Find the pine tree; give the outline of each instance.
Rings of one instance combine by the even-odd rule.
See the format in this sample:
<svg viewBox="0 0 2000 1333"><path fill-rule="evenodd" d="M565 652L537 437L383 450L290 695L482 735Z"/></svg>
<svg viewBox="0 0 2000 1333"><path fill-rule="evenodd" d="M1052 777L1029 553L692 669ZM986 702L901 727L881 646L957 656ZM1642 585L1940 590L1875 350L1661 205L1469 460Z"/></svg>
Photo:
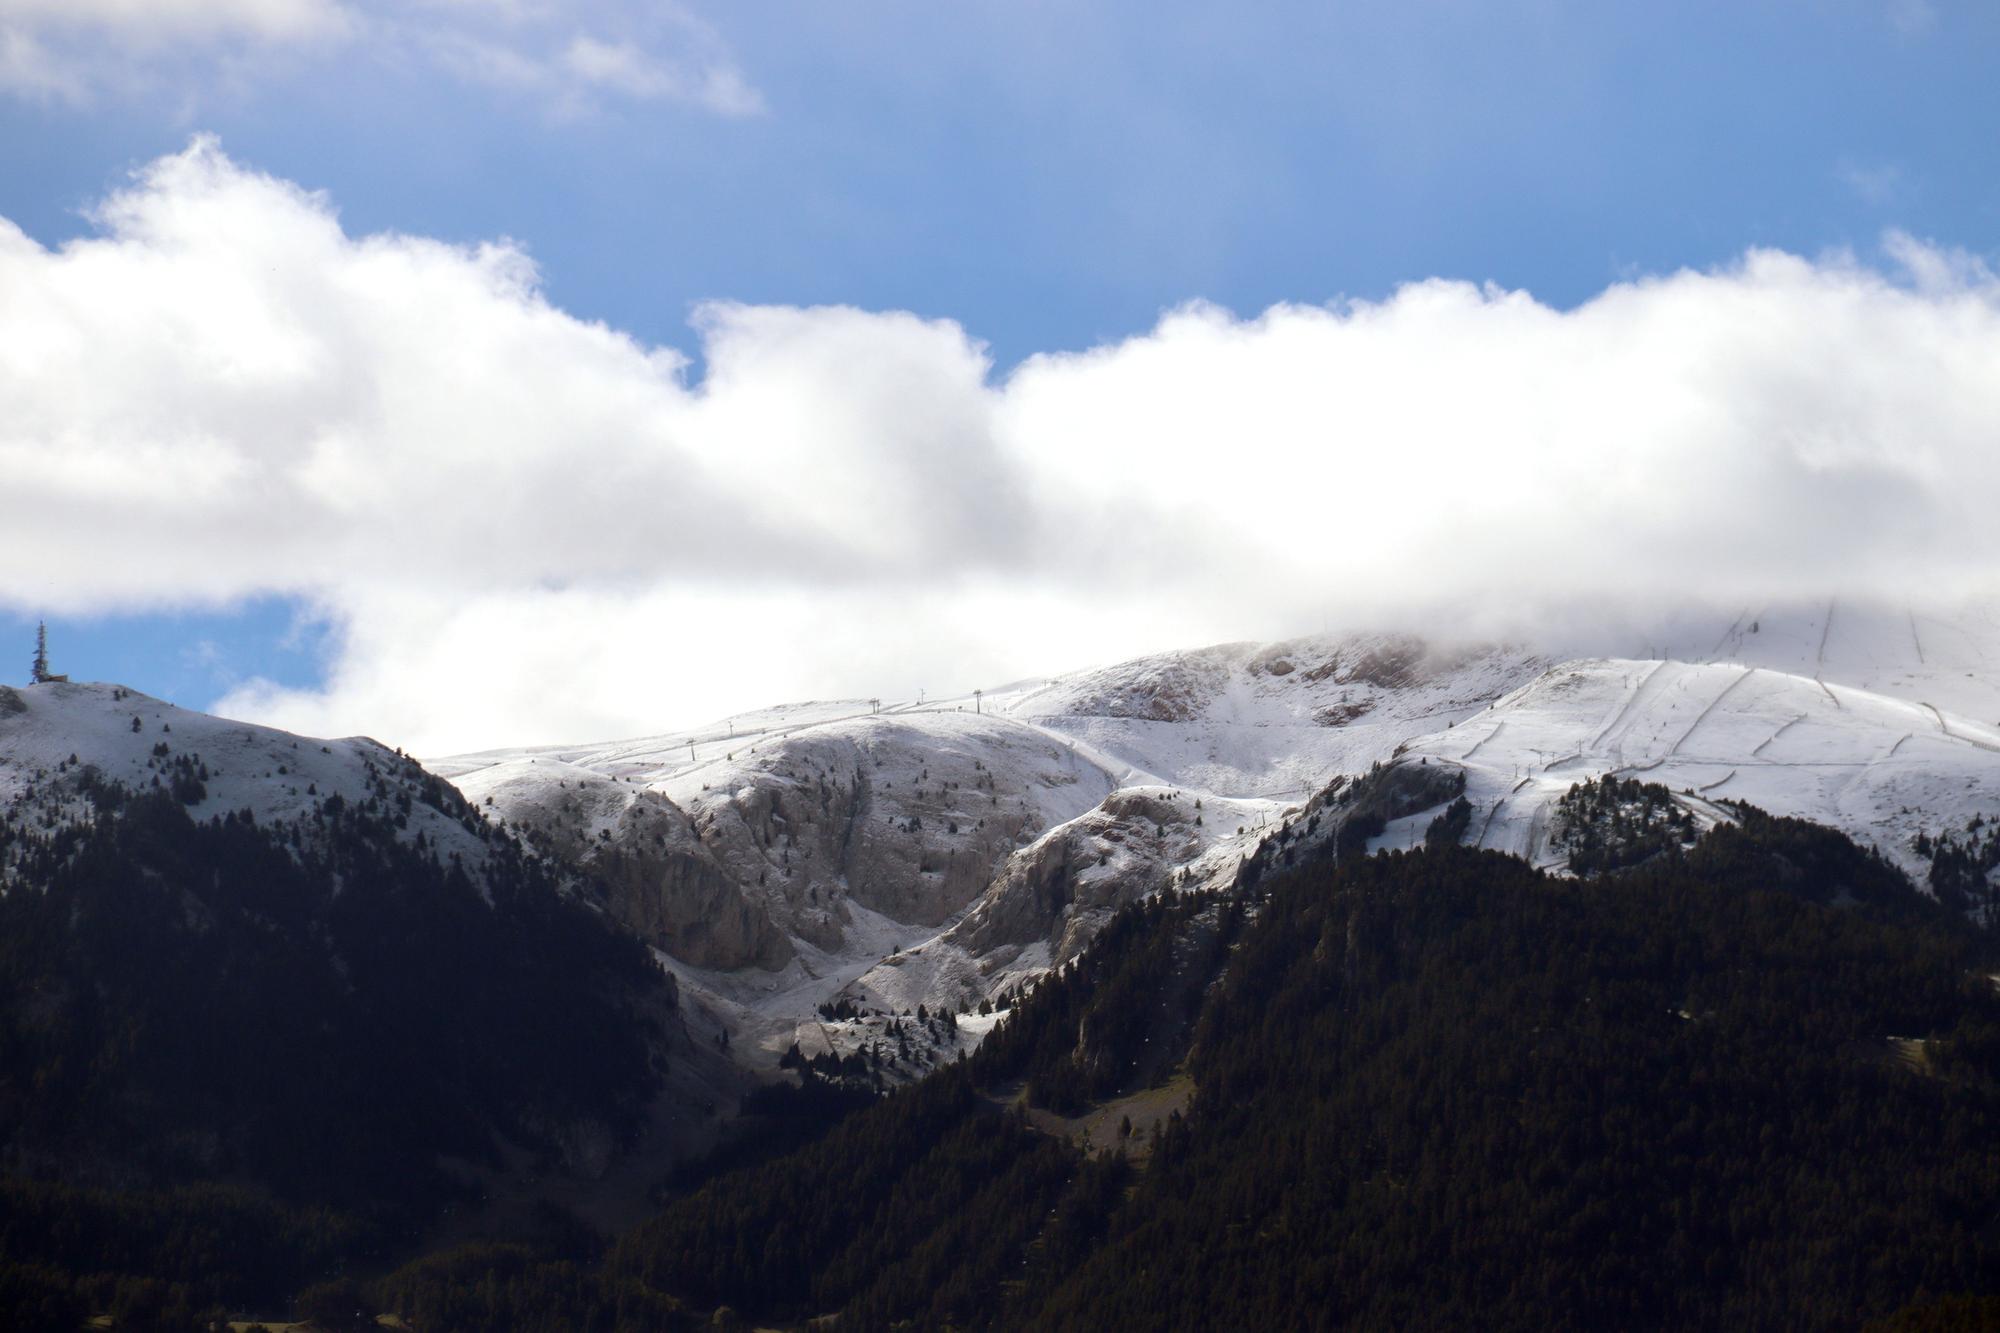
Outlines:
<svg viewBox="0 0 2000 1333"><path fill-rule="evenodd" d="M37 645L31 672L31 683L38 684L45 683L50 676L46 640L46 622L38 622L37 637Z"/></svg>

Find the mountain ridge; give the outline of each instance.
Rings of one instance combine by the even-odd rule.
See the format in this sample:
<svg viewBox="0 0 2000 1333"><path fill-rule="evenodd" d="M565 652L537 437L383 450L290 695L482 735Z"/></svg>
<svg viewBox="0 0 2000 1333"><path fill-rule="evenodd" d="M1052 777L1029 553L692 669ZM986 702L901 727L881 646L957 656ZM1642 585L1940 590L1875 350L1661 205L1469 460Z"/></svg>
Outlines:
<svg viewBox="0 0 2000 1333"><path fill-rule="evenodd" d="M841 1054L881 1033L866 1022L851 1036L813 1013L837 999L886 1016L925 1007L968 1010L1073 955L1111 910L1170 884L1219 885L1330 781L1400 757L1464 767L1470 780L1468 842L1525 853L1544 868L1562 869L1547 829L1555 801L1579 779L1631 773L1672 786L1703 821L1724 818L1714 800L1731 796L1843 828L1879 848L1921 884L1929 865L1918 844L2000 811L2000 730L1956 709L2000 709L1985 663L2000 662L2000 621L1976 606L1953 618L1834 602L1665 618L1648 628L1556 633L1544 644L1457 644L1389 632L1213 645L931 702L846 700L779 706L654 739L466 755L432 764L503 817L560 833L524 770L562 763L560 781L612 782L623 803L653 792L696 825L718 813L727 829L785 808L803 771L830 772L825 748L854 743L888 766L866 789L882 855L864 866L814 850L847 923L758 910L772 873L788 873L785 835L768 828L708 858L699 901L725 918L747 902L757 929L736 931L734 953L683 948L665 931L652 938L685 986L712 999L757 1060L792 1048ZM1014 814L1001 836L970 846L954 836L980 812L922 796L930 757L956 754L967 727L985 730L987 749L973 775ZM1413 846L1437 813L1419 810L1390 823L1373 846ZM631 881L624 909L639 922L673 915L644 882ZM1030 799L1065 774L1087 779L1076 804ZM943 862L954 877L914 911L911 898ZM1699 658L1603 656L1616 643ZM946 795L962 775L940 775L929 795Z"/></svg>

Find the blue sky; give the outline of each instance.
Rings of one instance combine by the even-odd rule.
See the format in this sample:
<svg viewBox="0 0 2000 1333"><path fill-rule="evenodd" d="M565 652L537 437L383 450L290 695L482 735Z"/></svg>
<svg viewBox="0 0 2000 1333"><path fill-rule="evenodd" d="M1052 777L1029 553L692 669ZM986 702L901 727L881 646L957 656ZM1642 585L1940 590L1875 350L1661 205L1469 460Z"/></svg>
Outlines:
<svg viewBox="0 0 2000 1333"><path fill-rule="evenodd" d="M322 193L349 237L388 232L466 244L507 237L533 258L550 305L691 358L683 380L699 381L707 348L688 323L698 302L853 307L952 321L989 350L996 377L1038 353L1080 351L1147 334L1166 311L1200 299L1249 317L1276 303L1377 299L1431 276L1497 284L1563 310L1632 278L1727 265L1763 246L1810 258L1847 248L1875 264L1892 229L1973 257L1993 255L2000 232L2000 9L1936 0L1728 3L1095 4L775 3L542 6L439 0L382 11L323 0L337 27L292 20L322 0L175 0L193 17L171 31L52 20L42 0L0 0L0 39L17 43L0 92L0 212L46 248L95 230L84 214L141 168L207 134L240 167ZM197 588L80 603L16 592L0 608L0 635L21 645L36 614L49 613L61 665L205 706L253 676L303 690L322 683L342 639L326 625L300 627L306 597L293 589L222 598Z"/></svg>

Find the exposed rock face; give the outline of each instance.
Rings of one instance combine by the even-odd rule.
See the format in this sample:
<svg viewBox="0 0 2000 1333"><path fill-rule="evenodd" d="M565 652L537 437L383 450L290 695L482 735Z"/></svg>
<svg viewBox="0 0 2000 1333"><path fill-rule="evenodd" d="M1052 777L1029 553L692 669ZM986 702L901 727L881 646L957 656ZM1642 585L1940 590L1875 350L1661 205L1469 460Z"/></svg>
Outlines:
<svg viewBox="0 0 2000 1333"><path fill-rule="evenodd" d="M661 794L556 761L543 765L538 760L502 775L479 791L481 802L525 833L532 845L576 863L602 884L610 914L650 944L699 967L782 966L792 955L792 945L757 902L745 897L721 865L706 851L689 815Z"/></svg>
<svg viewBox="0 0 2000 1333"><path fill-rule="evenodd" d="M551 755L512 759L457 779L490 810L591 869L607 886L609 908L617 918L678 960L706 969L782 968L802 945L830 953L842 951L859 908L914 928L935 929L985 891L1000 865L1028 839L1104 797L1112 783L1102 771L1037 731L991 719L953 714L911 722L869 718L743 746L716 764L688 765L654 782L645 771L613 775Z"/></svg>
<svg viewBox="0 0 2000 1333"><path fill-rule="evenodd" d="M771 969L780 967L794 955L792 943L759 904L745 898L729 875L701 846L689 816L658 793L642 792L620 817L612 836L592 848L584 863L605 885L610 914L651 944L697 967L724 968L753 965Z"/></svg>
<svg viewBox="0 0 2000 1333"><path fill-rule="evenodd" d="M1053 961L1061 962L1080 950L1101 921L1117 909L1162 888L1176 867L1194 859L1202 850L1194 798L1151 789L1118 791L1089 813L1057 828L1010 858L987 893L945 940L978 956L1005 946L1050 941Z"/></svg>
<svg viewBox="0 0 2000 1333"><path fill-rule="evenodd" d="M1027 947L1046 945L1049 965L1058 965L1082 951L1112 913L1187 876L1192 883L1232 879L1246 852L1257 870L1289 857L1294 847L1331 840L1346 854L1380 830L1383 822L1445 803L1464 791L1465 772L1453 764L1401 761L1378 767L1356 780L1337 779L1268 842L1222 832L1240 815L1237 807L1209 795L1205 809L1189 794L1154 788L1120 790L1090 812L1055 829L1008 859L991 888L939 942L970 957L1010 965Z"/></svg>
<svg viewBox="0 0 2000 1333"><path fill-rule="evenodd" d="M984 894L957 923L918 949L890 956L841 989L839 995L863 1009L896 1014L923 1004L935 1010L962 1012L1078 955L1118 909L1167 887L1212 889L1229 883L1285 810L1270 801L1229 799L1160 786L1121 788L1094 808L1051 829L1007 859ZM830 1042L843 1051L868 1038L867 1023L838 1025L838 1034L807 1021L789 1036L805 1044Z"/></svg>
<svg viewBox="0 0 2000 1333"><path fill-rule="evenodd" d="M1035 733L968 719L957 735L885 721L835 734L781 740L725 775L734 789L682 793L703 849L781 929L823 951L839 951L853 919L850 904L910 926L935 929L985 891L999 865L1028 838L1109 790L1108 777Z"/></svg>

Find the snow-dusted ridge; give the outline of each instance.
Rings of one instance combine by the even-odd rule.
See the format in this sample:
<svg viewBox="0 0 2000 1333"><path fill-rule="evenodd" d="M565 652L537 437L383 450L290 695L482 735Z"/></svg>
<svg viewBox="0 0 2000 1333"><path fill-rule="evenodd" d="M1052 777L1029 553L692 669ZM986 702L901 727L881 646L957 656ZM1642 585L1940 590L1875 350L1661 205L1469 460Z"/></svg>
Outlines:
<svg viewBox="0 0 2000 1333"><path fill-rule="evenodd" d="M1602 658L1562 664L1459 727L1413 740L1404 753L1463 765L1475 814L1469 842L1519 855L1546 868L1560 868L1564 857L1548 836L1552 804L1575 783L1607 773L1662 784L1696 805L1731 799L1834 827L1882 851L1921 884L1926 866L1912 848L1918 833L1961 828L1972 818L2000 812L2000 729L1927 706L1849 686L1752 666Z"/></svg>
<svg viewBox="0 0 2000 1333"><path fill-rule="evenodd" d="M1114 755L1146 776L1131 784L1160 783L1237 799L1304 800L1336 773L1358 771L1407 738L1470 715L1550 664L1544 655L1520 646L1442 647L1406 634L1308 637L1275 644L1232 644L1147 658L1053 680L1001 703L1005 712Z"/></svg>
<svg viewBox="0 0 2000 1333"><path fill-rule="evenodd" d="M759 710L687 732L631 741L466 755L432 765L492 812L611 869L627 868L621 913L652 937L685 985L711 998L768 1059L796 1040L807 1054L869 1038L867 1022L825 1023L812 1011L836 995L873 1012L963 1007L1070 957L1117 907L1170 883L1228 884L1240 862L1330 780L1398 757L1464 767L1473 816L1466 839L1563 869L1549 826L1554 803L1575 783L1609 772L1664 783L1704 822L1727 817L1726 798L1825 823L1877 847L1922 882L1914 840L2000 811L2000 617L1981 607L1948 616L1830 603L1658 617L1647 628L1552 635L1538 645L1446 647L1403 634L1320 637L1174 652L947 700L832 700ZM1414 845L1437 811L1397 819L1372 845Z"/></svg>
<svg viewBox="0 0 2000 1333"><path fill-rule="evenodd" d="M421 835L444 856L457 854L470 866L479 865L485 853L487 831L463 823L423 799L435 779L414 761L369 738L315 739L189 710L116 685L62 682L0 689L0 818L43 827L89 816L88 803L78 797L78 783L87 768L98 778L139 792L159 786L176 792L195 819L246 811L261 825L284 825L310 819L317 805L334 797L357 805L373 798L393 807L402 821L397 837L412 842Z"/></svg>
<svg viewBox="0 0 2000 1333"><path fill-rule="evenodd" d="M492 821L595 879L609 913L649 942L695 1003L712 1005L752 1062L869 1039L867 1021L824 1023L814 1011L836 997L875 1012L974 1006L1076 953L1117 907L1172 883L1222 885L1329 780L1398 758L1464 770L1473 813L1465 838L1561 871L1565 853L1550 835L1554 803L1575 783L1606 773L1661 783L1704 822L1725 817L1732 798L1840 828L1924 879L1915 843L2000 812L2000 619L1976 609L1956 618L1833 604L1664 621L1644 635L1600 633L1597 645L1438 646L1405 634L1322 637L1175 652L946 700L831 700L761 709L689 731L616 742L492 751L415 764L369 739L316 740L191 712L114 686L51 684L0 692L0 811L17 824L89 817L75 783L82 767L134 789L199 777L187 797L197 818L248 808L261 824L301 821L332 797L408 810L402 832L475 864L494 832L425 799L442 775ZM1399 818L1372 845L1413 846L1437 811Z"/></svg>
<svg viewBox="0 0 2000 1333"><path fill-rule="evenodd" d="M1504 647L1441 651L1406 635L1227 645L933 701L825 701L761 710L685 732L620 742L488 752L433 761L477 805L614 882L613 911L652 941L683 984L728 1014L770 1059L797 1040L808 1051L826 1036L815 1007L839 994L885 1009L968 1006L1077 951L1114 909L1170 882L1226 884L1243 858L1332 773L1363 767L1399 743L1478 710L1546 665L1532 653Z"/></svg>

